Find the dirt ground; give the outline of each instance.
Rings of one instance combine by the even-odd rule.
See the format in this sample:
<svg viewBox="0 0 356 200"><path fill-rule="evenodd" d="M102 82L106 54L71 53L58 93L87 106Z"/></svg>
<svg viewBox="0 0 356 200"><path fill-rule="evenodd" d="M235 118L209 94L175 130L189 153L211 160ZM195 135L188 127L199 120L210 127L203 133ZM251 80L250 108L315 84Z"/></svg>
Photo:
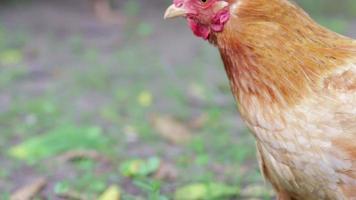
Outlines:
<svg viewBox="0 0 356 200"><path fill-rule="evenodd" d="M4 193L4 199L8 198L9 194L37 177L47 177L47 187L38 195L38 199L66 199L56 195L56 189L63 181L80 193L87 193L86 199L93 199L111 183L119 184L126 194L125 199L146 199L149 193L135 184L135 181L121 175L118 169L122 161L132 158L146 158L157 155L164 161L173 165L178 177L168 181L162 181L160 191L164 195L171 197L176 188L189 183L199 181L217 181L244 188L250 185L257 186L264 185L255 160L253 140L239 118L217 50L202 40L195 38L186 26L183 20L163 21L163 13L169 2L164 0L125 2L119 1L117 4L126 20L125 24L113 25L102 23L94 16L87 0L65 0L57 1L36 0L28 2L10 3L0 6L0 29L8 46L3 48L20 49L21 59L15 65L20 67L5 67L0 70L0 127L1 133L0 140L0 191ZM44 135L54 128L66 123L80 125L93 125L101 127L109 140L114 141L104 152L109 157L110 163L66 163L56 166L51 165L53 155L34 164L29 164L11 157L6 153L11 147L38 135ZM156 115L171 115L186 124L201 116L207 116L208 120L200 127L192 130L194 139L184 145L177 145L161 138L150 124L152 113ZM139 104L136 99L147 93L153 99L148 108ZM356 36L356 22L350 25L347 31L348 36ZM274 198L267 195L259 199ZM135 130L133 136L128 130Z"/></svg>
<svg viewBox="0 0 356 200"><path fill-rule="evenodd" d="M110 151L114 164L108 165L98 164L85 173L97 173L95 180L103 178L105 183L119 183L128 195L124 198L133 199L146 198L147 194L127 179L117 176L116 166L125 158L146 157L159 154L165 161L174 163L176 158L183 154L191 160L190 150L186 151L184 146L173 146L166 142L154 142L151 136L142 136L141 140L131 143L120 142L127 137L115 132L122 131L129 124L140 124L140 120L148 120L149 117L134 116L130 114L136 105L113 101L112 93L132 95L144 90L150 91L155 99L153 108L146 110L138 110L138 115L146 116L150 113L168 113L184 120L201 114L205 108L224 107L230 114L227 120L234 132L245 129L239 120L232 97L226 88L220 95L214 95L210 102L201 99L206 97L200 94L199 89L217 91L220 87L227 88L227 81L216 50L201 40L194 38L181 20L165 22L162 17L167 1L142 1L137 4L127 5L129 11L122 14L126 16L126 25L111 25L100 22L92 13L90 6L86 0L44 1L37 1L14 3L0 8L0 21L11 48L19 48L23 54L20 64L24 66L24 73L2 85L0 95L0 108L3 114L1 127L4 132L0 148L5 152L0 157L3 178L0 182L0 190L4 192L4 197L37 177L45 176L48 180L47 186L40 194L40 198L62 199L55 194L55 188L64 180L81 192L88 193L89 199L101 192L91 188L89 175L82 176L79 168L70 164L63 164L57 167L50 166L53 157L32 166L7 157L6 151L13 146L32 137L45 134L47 130L65 121L72 121L76 124L100 124L117 143ZM182 167L176 167L185 173L178 181L166 182L161 191L170 197L176 186L193 181L189 174L197 173L197 179L210 175L212 168L216 168L213 176L225 181L229 175L217 169L228 167L219 165L193 166L186 170ZM111 124L98 117L101 108L107 106L109 110L123 105L129 114L128 118ZM38 103L54 102L60 114L51 116L41 116L40 112L31 106ZM252 157L248 165L253 167L251 173L258 172ZM34 123L33 127L17 128L18 124L23 124ZM4 72L11 74L13 69L3 68ZM230 146L222 141L221 149ZM124 2L119 2L119 9L123 6ZM182 98L181 102L176 102L176 98Z"/></svg>

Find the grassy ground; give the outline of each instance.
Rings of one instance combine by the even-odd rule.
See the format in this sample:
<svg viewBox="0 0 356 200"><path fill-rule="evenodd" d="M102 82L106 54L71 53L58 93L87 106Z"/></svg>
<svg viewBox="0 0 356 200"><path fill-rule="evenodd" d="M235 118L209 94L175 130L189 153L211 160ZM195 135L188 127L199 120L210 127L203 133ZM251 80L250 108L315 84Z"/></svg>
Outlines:
<svg viewBox="0 0 356 200"><path fill-rule="evenodd" d="M95 199L115 184L121 191L122 199L168 199L187 194L191 197L203 193L207 199L272 199L271 193L259 174L255 156L254 142L238 116L218 54L214 49L204 42L193 37L182 21L162 22L162 13L167 1L144 2L132 1L118 3L127 19L125 25L105 25L94 18L86 1L78 1L75 5L70 1L47 2L38 0L31 2L10 3L0 8L0 164L0 199L8 199L12 192L25 186L37 186L33 181L40 177L44 179L45 187L36 195L36 199ZM346 31L347 22L335 20L330 25L340 31ZM207 188L217 193L203 192Z"/></svg>

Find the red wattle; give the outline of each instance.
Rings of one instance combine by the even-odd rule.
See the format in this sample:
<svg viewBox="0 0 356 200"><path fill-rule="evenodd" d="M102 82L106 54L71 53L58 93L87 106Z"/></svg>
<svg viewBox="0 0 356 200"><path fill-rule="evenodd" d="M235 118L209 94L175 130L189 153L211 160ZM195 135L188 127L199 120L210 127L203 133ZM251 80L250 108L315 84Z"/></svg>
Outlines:
<svg viewBox="0 0 356 200"><path fill-rule="evenodd" d="M196 22L197 21L191 20L193 19L188 19L188 24L195 35L204 39L207 40L209 36L211 31L210 28L210 27L204 25Z"/></svg>

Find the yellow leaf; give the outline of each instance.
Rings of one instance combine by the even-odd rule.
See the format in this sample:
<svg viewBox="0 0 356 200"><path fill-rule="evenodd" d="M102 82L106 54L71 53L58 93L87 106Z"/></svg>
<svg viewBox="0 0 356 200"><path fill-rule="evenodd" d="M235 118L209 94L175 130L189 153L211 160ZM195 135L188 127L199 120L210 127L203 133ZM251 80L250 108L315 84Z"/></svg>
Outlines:
<svg viewBox="0 0 356 200"><path fill-rule="evenodd" d="M125 176L131 177L140 176L147 176L151 174L156 172L159 169L160 165L161 162L159 158L155 157L152 157L146 160L140 159L127 160L121 164L120 169L121 173Z"/></svg>
<svg viewBox="0 0 356 200"><path fill-rule="evenodd" d="M152 98L153 100L152 94L148 91L144 90L146 91L142 91L139 95L138 98L138 102L141 106L145 107L149 107L152 103Z"/></svg>
<svg viewBox="0 0 356 200"><path fill-rule="evenodd" d="M193 183L182 187L177 189L174 196L176 200L192 200L213 199L231 199L228 197L233 197L238 195L239 193L239 189L233 186L229 186L221 183L217 183L212 182L208 183Z"/></svg>
<svg viewBox="0 0 356 200"><path fill-rule="evenodd" d="M116 185L113 185L109 187L98 199L99 200L120 200L121 192L120 187Z"/></svg>
<svg viewBox="0 0 356 200"><path fill-rule="evenodd" d="M156 114L152 115L150 120L152 125L156 130L158 134L162 136L162 137L175 144L180 144L189 141L192 135L191 130L184 124L178 121L171 116L165 116L155 115Z"/></svg>
<svg viewBox="0 0 356 200"><path fill-rule="evenodd" d="M17 146L15 147L14 147L9 151L12 156L17 158L20 159L26 159L28 156L28 151L27 153L26 149L22 148L22 146Z"/></svg>
<svg viewBox="0 0 356 200"><path fill-rule="evenodd" d="M18 50L6 50L8 51L1 52L0 55L0 63L6 65L12 65L19 64L22 60L22 55L20 51Z"/></svg>

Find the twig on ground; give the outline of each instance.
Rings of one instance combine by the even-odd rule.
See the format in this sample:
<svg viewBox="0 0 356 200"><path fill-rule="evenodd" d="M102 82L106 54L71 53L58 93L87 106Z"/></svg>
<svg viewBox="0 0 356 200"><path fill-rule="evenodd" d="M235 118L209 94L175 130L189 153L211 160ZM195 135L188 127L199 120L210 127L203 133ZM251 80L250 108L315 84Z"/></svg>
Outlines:
<svg viewBox="0 0 356 200"><path fill-rule="evenodd" d="M36 179L22 187L17 190L11 195L10 199L13 200L29 200L36 196L42 189L46 186L47 182L46 178L42 177Z"/></svg>

